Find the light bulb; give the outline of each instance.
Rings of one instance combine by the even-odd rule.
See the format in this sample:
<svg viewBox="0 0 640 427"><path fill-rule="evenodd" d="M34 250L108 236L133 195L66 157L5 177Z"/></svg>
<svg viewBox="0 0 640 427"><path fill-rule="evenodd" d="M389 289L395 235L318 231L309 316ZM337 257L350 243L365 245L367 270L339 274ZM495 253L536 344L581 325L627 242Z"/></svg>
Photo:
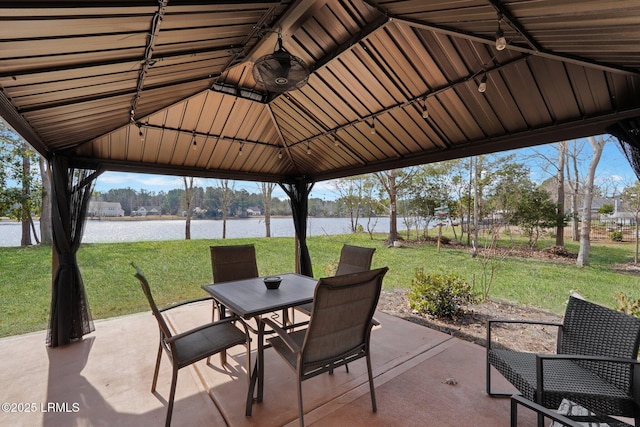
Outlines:
<svg viewBox="0 0 640 427"><path fill-rule="evenodd" d="M482 78L480 83L478 87L478 91L483 94L486 90L487 84L486 85L487 78L485 73Z"/></svg>
<svg viewBox="0 0 640 427"><path fill-rule="evenodd" d="M278 156L279 159L282 159L283 155L282 150L280 150Z"/></svg>
<svg viewBox="0 0 640 427"><path fill-rule="evenodd" d="M497 32L496 33L496 39L495 46L498 51L504 50L505 49L507 44L506 39L504 36L504 34L503 30L502 30L499 25Z"/></svg>
<svg viewBox="0 0 640 427"><path fill-rule="evenodd" d="M370 127L370 133L373 134L371 135L376 134L375 121L375 119L373 119Z"/></svg>
<svg viewBox="0 0 640 427"><path fill-rule="evenodd" d="M197 150L197 142L194 137L192 144L192 148L193 150Z"/></svg>
<svg viewBox="0 0 640 427"><path fill-rule="evenodd" d="M426 120L429 116L428 108L425 101L425 103L423 105L422 118Z"/></svg>
<svg viewBox="0 0 640 427"><path fill-rule="evenodd" d="M242 147L243 149L242 145L240 145L239 152L239 156L242 156L243 152L242 151Z"/></svg>

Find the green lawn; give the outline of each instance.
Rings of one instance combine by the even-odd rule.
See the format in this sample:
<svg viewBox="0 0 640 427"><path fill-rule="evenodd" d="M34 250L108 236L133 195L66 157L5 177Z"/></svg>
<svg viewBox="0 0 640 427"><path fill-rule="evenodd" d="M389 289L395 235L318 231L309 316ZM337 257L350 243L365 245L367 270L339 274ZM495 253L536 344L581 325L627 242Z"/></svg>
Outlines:
<svg viewBox="0 0 640 427"><path fill-rule="evenodd" d="M149 310L130 265L132 260L145 271L160 306L187 299L205 296L200 286L211 281L209 245L255 243L260 275L266 275L294 271L294 242L292 238L164 241L83 245L77 254L94 320ZM591 266L579 269L573 265L538 259L506 258L500 261L490 293L491 297L547 309L561 314L564 310L563 305L570 291L575 289L589 299L611 307L616 307L615 293L622 292L634 299L640 298L640 276L613 271L612 265L632 261L634 245L630 243L593 243L591 254ZM481 257L471 258L467 249L442 248L439 253L435 244L414 245L398 248L386 248L382 234L371 240L367 234L353 235L315 236L308 239L315 277L334 274L342 244L346 243L377 248L372 267L389 266L390 270L385 279L384 288L409 287L416 268L423 267L427 272L456 273L470 282L482 274ZM51 248L33 247L29 248L0 248L0 337L46 329L50 307ZM577 253L577 243L567 242L567 249ZM538 247L552 246L552 240L541 240Z"/></svg>

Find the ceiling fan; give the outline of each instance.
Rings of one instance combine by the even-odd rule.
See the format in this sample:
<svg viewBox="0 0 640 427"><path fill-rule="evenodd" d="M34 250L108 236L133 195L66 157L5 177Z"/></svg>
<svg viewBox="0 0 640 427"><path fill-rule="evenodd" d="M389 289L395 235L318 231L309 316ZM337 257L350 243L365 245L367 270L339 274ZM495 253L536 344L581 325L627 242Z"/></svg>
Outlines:
<svg viewBox="0 0 640 427"><path fill-rule="evenodd" d="M263 86L270 92L274 92L281 93L293 90L298 89L306 84L309 76L309 70L304 61L300 58L292 55L283 48L281 35L279 32L276 50L272 53L261 57L255 61L253 68L253 74L255 81Z"/></svg>

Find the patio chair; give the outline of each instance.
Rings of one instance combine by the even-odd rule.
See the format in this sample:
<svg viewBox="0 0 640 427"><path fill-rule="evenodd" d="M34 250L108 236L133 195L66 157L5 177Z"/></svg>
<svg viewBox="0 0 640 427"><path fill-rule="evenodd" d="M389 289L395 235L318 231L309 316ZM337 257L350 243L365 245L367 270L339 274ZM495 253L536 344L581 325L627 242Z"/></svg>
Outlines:
<svg viewBox="0 0 640 427"><path fill-rule="evenodd" d="M320 279L315 290L311 319L306 329L288 332L267 317L262 320L276 332L277 336L267 340L288 365L292 369L297 373L297 393L300 425L304 427L302 389L302 381L332 370L336 367L350 363L362 357L366 358L370 392L373 413L377 411L369 348L372 325L372 319L380 295L383 278L389 268L385 267L374 270Z"/></svg>
<svg viewBox="0 0 640 427"><path fill-rule="evenodd" d="M375 248L362 247L344 244L341 250L340 257L335 275L337 276L347 274L355 273L370 270ZM297 310L307 315L311 314L312 303L309 303L296 307Z"/></svg>
<svg viewBox="0 0 640 427"><path fill-rule="evenodd" d="M138 280L150 306L152 312L159 326L160 338L151 392L155 392L163 349L171 361L173 369L165 425L170 427L175 395L178 370L182 368L238 345L245 345L247 353L247 377L250 372L250 339L248 330L245 325L244 332L234 325L235 317L231 317L197 327L175 335L172 334L162 314L167 311L190 302L177 304L164 309L159 309L155 303L147 280L143 273L133 262L132 265L136 270L135 276ZM244 326L242 322L238 323Z"/></svg>
<svg viewBox="0 0 640 427"><path fill-rule="evenodd" d="M557 409L564 399L579 405L590 411L600 415L629 417L635 419L635 425L640 426L640 372L637 359L640 340L640 319L572 296L567 305L563 323L510 320L490 320L487 325L486 358L486 392L492 396L509 396L513 393L495 392L491 389L491 366L499 372L526 398L547 408ZM558 328L557 354L537 354L497 348L491 340L492 328L504 323L554 326Z"/></svg>

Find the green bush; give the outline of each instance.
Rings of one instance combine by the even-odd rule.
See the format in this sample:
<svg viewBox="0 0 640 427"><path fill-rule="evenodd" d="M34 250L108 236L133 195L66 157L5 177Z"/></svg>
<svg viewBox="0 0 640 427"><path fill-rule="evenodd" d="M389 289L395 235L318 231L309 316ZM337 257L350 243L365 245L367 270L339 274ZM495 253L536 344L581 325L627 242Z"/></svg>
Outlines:
<svg viewBox="0 0 640 427"><path fill-rule="evenodd" d="M612 231L614 232L610 232L609 235L612 241L619 242L623 241L623 235L622 231Z"/></svg>
<svg viewBox="0 0 640 427"><path fill-rule="evenodd" d="M633 300L629 298L626 294L622 293L618 293L614 296L618 303L617 310L636 317L640 317L640 300Z"/></svg>
<svg viewBox="0 0 640 427"><path fill-rule="evenodd" d="M416 270L409 293L410 307L418 312L429 314L442 318L452 318L459 313L461 304L473 303L475 299L473 294L471 285L459 276L452 274L447 275L439 274L426 274L422 268Z"/></svg>

